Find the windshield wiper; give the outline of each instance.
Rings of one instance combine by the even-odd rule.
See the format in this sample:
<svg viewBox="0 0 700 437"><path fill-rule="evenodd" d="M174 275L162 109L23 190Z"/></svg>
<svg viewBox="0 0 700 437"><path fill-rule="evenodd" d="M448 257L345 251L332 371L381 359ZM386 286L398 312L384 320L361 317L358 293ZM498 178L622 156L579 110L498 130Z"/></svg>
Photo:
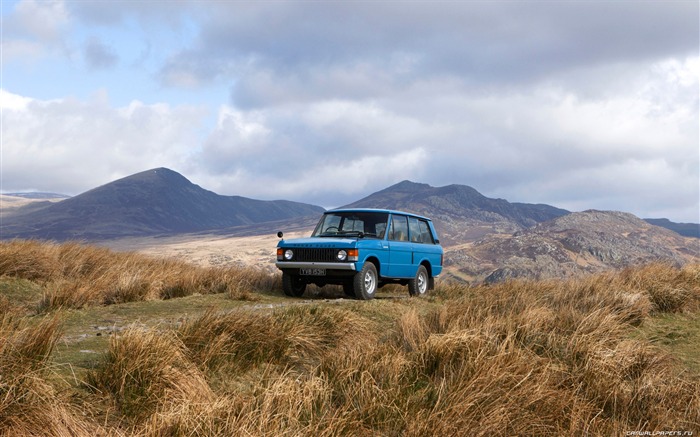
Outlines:
<svg viewBox="0 0 700 437"><path fill-rule="evenodd" d="M326 232L317 235L317 237L326 237L349 236L355 236L359 238L371 237L372 238L379 238L375 233L365 233L361 231L338 231L330 233Z"/></svg>
<svg viewBox="0 0 700 437"><path fill-rule="evenodd" d="M342 231L338 234L349 235L353 234L359 238L364 238L368 237L373 238L378 238L378 237L376 233L367 233L360 231Z"/></svg>
<svg viewBox="0 0 700 437"><path fill-rule="evenodd" d="M316 236L319 237L334 237L338 235L338 233L336 232L331 233L327 232L325 232L318 235Z"/></svg>

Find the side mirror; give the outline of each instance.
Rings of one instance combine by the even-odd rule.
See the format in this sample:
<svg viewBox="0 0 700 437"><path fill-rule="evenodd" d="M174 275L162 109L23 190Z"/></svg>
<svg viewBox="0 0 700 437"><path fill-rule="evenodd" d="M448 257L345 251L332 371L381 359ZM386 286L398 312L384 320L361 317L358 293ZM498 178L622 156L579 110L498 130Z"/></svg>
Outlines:
<svg viewBox="0 0 700 437"><path fill-rule="evenodd" d="M277 237L279 238L283 238L283 233L284 232L280 231L277 233Z"/></svg>

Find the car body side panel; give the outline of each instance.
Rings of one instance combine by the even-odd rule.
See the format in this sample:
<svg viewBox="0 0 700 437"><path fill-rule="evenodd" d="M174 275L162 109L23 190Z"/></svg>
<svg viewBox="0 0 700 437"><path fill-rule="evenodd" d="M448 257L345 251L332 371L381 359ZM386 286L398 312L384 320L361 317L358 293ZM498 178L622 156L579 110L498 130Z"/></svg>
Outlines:
<svg viewBox="0 0 700 437"><path fill-rule="evenodd" d="M398 278L409 278L415 275L417 268L413 263L413 244L409 242L395 241L389 241L389 260L390 264L388 268L388 272L387 276Z"/></svg>
<svg viewBox="0 0 700 437"><path fill-rule="evenodd" d="M441 261L443 252L440 246L428 244L413 243L414 245L414 260L416 266L427 262L430 266L432 276L437 276L441 273L442 269Z"/></svg>
<svg viewBox="0 0 700 437"><path fill-rule="evenodd" d="M358 261L356 264L356 270L360 271L367 260L374 257L379 263L378 269L378 275L382 275L381 271L386 269L390 262L389 253L389 248L383 240L362 240L357 242L358 254Z"/></svg>

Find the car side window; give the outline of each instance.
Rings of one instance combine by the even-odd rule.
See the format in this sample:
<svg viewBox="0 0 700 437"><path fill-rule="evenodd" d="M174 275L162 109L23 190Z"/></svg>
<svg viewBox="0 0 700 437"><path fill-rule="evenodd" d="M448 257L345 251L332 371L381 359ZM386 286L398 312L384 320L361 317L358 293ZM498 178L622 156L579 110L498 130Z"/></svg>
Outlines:
<svg viewBox="0 0 700 437"><path fill-rule="evenodd" d="M426 244L435 244L434 240L427 221L423 220L419 220L420 236L420 242Z"/></svg>
<svg viewBox="0 0 700 437"><path fill-rule="evenodd" d="M388 239L395 241L408 241L408 237L409 233L407 217L398 215L392 215L392 225L390 234Z"/></svg>
<svg viewBox="0 0 700 437"><path fill-rule="evenodd" d="M411 242L420 243L421 241L421 234L419 220L414 217L409 217L409 226L410 240Z"/></svg>

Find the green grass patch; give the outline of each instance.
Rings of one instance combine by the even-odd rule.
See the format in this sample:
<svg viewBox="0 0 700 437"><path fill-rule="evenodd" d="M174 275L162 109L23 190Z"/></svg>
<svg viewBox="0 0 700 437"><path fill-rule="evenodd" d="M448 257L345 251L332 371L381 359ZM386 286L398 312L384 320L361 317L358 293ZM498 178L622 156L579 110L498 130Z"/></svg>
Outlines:
<svg viewBox="0 0 700 437"><path fill-rule="evenodd" d="M43 295L43 288L38 284L32 281L25 279L9 277L0 277L0 312L20 311L26 314L35 312L38 304L41 300Z"/></svg>
<svg viewBox="0 0 700 437"><path fill-rule="evenodd" d="M662 348L681 361L688 369L700 376L700 319L699 315L673 314L663 313L647 319L639 331L641 337Z"/></svg>
<svg viewBox="0 0 700 437"><path fill-rule="evenodd" d="M162 330L174 329L190 318L195 318L214 308L218 311L226 312L244 306L265 308L282 299L271 296L261 295L259 301L252 302L232 300L227 294L211 294L207 295L195 295L180 298L88 307L81 310L64 310L58 311L62 325L62 336L57 345L52 361L66 378L75 372L82 372L93 367L95 361L101 358L108 349L110 337L129 327L138 327Z"/></svg>

